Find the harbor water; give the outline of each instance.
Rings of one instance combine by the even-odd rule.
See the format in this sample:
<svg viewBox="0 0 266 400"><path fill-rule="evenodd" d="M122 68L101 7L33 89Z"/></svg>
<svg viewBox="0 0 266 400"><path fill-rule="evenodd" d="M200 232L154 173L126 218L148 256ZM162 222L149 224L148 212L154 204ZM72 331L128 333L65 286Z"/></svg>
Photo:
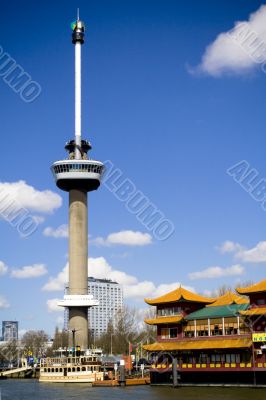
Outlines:
<svg viewBox="0 0 266 400"><path fill-rule="evenodd" d="M174 389L170 387L139 386L122 388L118 387L89 387L84 384L45 384L33 379L23 380L8 379L0 381L0 400L7 400L72 400L76 399L81 400L100 400L104 399L113 400L121 399L126 400L135 400L139 399L144 400L211 400L251 400L265 400L266 388L254 388L200 387L184 387Z"/></svg>

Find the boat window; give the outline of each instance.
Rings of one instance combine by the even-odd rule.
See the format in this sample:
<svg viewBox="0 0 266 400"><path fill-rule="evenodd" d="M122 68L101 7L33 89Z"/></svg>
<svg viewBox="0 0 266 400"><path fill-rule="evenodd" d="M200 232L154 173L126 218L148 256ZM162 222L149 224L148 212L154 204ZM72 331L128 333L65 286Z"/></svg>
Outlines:
<svg viewBox="0 0 266 400"><path fill-rule="evenodd" d="M58 368L57 369L56 367L55 372L58 372Z"/></svg>
<svg viewBox="0 0 266 400"><path fill-rule="evenodd" d="M71 368L68 368L68 372L71 372Z"/></svg>
<svg viewBox="0 0 266 400"><path fill-rule="evenodd" d="M82 371L86 371L86 367L82 367Z"/></svg>
<svg viewBox="0 0 266 400"><path fill-rule="evenodd" d="M52 367L51 372L54 372L54 368L53 369Z"/></svg>
<svg viewBox="0 0 266 400"><path fill-rule="evenodd" d="M77 372L80 372L80 367L77 367Z"/></svg>
<svg viewBox="0 0 266 400"><path fill-rule="evenodd" d="M48 368L48 372L50 372L50 368Z"/></svg>

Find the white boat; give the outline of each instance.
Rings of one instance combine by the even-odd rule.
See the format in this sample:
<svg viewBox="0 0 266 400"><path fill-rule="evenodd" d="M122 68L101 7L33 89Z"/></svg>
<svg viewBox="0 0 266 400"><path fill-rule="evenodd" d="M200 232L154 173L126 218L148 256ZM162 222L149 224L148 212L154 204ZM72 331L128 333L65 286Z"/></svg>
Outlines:
<svg viewBox="0 0 266 400"><path fill-rule="evenodd" d="M78 356L63 356L42 358L40 361L40 375L39 380L40 382L63 383L92 383L97 381L101 381L104 379L104 375L102 371L102 363L98 352L87 352L87 354Z"/></svg>

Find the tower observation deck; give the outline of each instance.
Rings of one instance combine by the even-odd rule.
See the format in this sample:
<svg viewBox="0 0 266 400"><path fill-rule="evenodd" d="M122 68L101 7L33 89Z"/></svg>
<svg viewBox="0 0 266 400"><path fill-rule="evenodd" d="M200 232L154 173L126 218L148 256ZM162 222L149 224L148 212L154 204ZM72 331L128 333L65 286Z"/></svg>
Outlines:
<svg viewBox="0 0 266 400"><path fill-rule="evenodd" d="M72 42L75 48L75 137L66 143L65 148L68 153L68 158L54 162L51 168L56 184L58 188L69 193L69 290L67 295L57 305L69 308L69 327L70 331L69 340L69 347L79 346L82 351L86 351L88 347L88 308L93 306L98 305L98 301L93 299L92 295L88 294L88 287L87 283L88 273L88 220L87 193L96 190L100 185L101 176L105 167L102 162L93 160L88 157L88 153L91 149L91 144L86 140L81 140L81 48L84 43L85 28L84 23L80 20L78 15L76 21L72 23Z"/></svg>

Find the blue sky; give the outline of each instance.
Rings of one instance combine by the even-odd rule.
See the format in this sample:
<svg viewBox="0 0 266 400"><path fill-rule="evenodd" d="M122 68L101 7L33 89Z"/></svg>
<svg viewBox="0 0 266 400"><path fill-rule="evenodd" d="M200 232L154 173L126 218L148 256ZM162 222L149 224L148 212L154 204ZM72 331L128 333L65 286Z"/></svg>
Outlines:
<svg viewBox="0 0 266 400"><path fill-rule="evenodd" d="M232 2L216 1L127 0L50 2L9 2L2 0L1 5L0 47L41 86L41 93L32 103L27 103L0 78L2 150L0 160L0 188L6 191L39 222L37 231L23 239L17 229L2 218L0 225L1 319L19 319L21 329L44 329L51 333L63 314L55 310L55 299L61 297L67 259L67 240L64 226L67 222L67 194L56 189L49 167L55 161L64 157L64 143L74 135L74 51L71 41L70 23L75 17L77 6L86 25L86 43L83 47L83 137L89 139L93 146L91 156L101 161L109 160L121 171L124 179L128 179L175 225L175 232L166 240L157 240L152 234L105 185L89 196L90 265L88 274L116 279L125 285L126 302L144 309L143 298L156 296L181 284L206 295L223 284L235 286L240 282L265 279L266 248L265 235L266 213L256 199L227 173L228 169L242 160L257 171L260 179L266 178L265 158L266 136L265 112L266 102L265 87L266 75L263 71L263 63L255 59L252 47L246 48L240 37L230 37L226 33L234 28L236 21L248 21L249 30L257 34L262 46L266 40L266 12L259 1L240 0Z"/></svg>

